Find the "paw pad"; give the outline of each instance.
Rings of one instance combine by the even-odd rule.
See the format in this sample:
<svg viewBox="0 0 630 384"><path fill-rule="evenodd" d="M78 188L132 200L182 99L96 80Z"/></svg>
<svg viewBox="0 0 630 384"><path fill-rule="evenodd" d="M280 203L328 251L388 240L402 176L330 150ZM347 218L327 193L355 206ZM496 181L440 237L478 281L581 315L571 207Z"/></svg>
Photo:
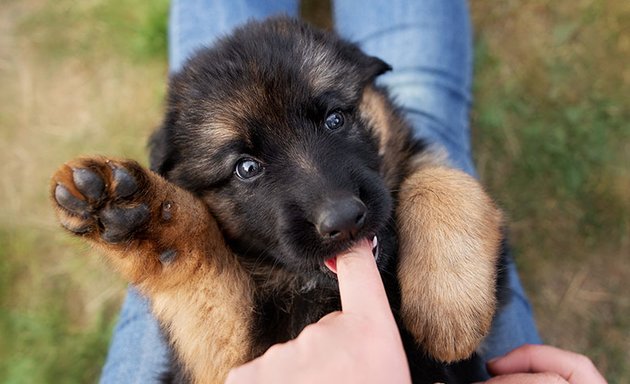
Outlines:
<svg viewBox="0 0 630 384"><path fill-rule="evenodd" d="M78 169L73 169L73 178L74 184L79 192L80 192L86 197L91 200L96 200L100 199L105 191L105 185L103 179L98 174L88 169L80 168Z"/></svg>
<svg viewBox="0 0 630 384"><path fill-rule="evenodd" d="M150 201L145 201L151 194L139 193L140 189L138 177L142 177L143 168L132 162L122 164L114 161L97 158L95 159L80 159L62 167L53 177L54 182L53 199L57 206L57 212L62 225L75 234L84 234L98 232L103 240L110 243L118 243L128 240L139 230L145 227L151 217Z"/></svg>
<svg viewBox="0 0 630 384"><path fill-rule="evenodd" d="M118 197L122 198L126 198L130 196L136 192L138 188L137 182L126 169L116 167L113 171L114 179L116 185L115 189L115 193Z"/></svg>
<svg viewBox="0 0 630 384"><path fill-rule="evenodd" d="M70 192L64 185L58 184L55 189L55 198L58 203L64 208L69 211L73 213L82 215L89 207L87 202L76 197L72 194Z"/></svg>

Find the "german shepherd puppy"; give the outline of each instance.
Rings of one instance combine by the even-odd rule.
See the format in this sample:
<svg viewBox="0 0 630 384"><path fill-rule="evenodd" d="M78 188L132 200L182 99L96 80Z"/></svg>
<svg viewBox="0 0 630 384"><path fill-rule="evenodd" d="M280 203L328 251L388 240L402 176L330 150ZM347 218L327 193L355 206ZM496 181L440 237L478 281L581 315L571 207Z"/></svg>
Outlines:
<svg viewBox="0 0 630 384"><path fill-rule="evenodd" d="M171 77L165 120L150 140L152 172L131 161L92 157L73 160L59 168L51 183L52 202L62 226L101 249L120 274L150 298L153 310L171 344L177 360L171 379L178 382L222 382L230 369L264 353L269 346L296 337L305 326L340 308L337 280L325 262L363 238L375 239L379 246L375 254L406 349L414 383L468 382L484 378L484 368L474 352L488 331L496 308L497 274L501 242L502 215L475 180L436 161L425 144L413 138L408 125L383 88L374 85L375 78L391 68L381 60L364 54L356 45L287 17L261 22L251 22L191 58L183 69Z"/></svg>

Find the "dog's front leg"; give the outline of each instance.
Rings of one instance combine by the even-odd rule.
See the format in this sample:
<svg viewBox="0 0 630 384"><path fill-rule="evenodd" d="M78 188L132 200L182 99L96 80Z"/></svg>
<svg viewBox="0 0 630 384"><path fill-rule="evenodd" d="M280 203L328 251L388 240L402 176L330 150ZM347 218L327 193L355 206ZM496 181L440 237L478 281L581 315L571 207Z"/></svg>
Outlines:
<svg viewBox="0 0 630 384"><path fill-rule="evenodd" d="M251 315L253 306L248 278L226 245L214 220L201 200L132 161L119 161L98 157L77 159L63 165L53 176L51 186L53 205L61 225L103 251L107 258L126 280L136 285L152 301L152 310L167 333L180 361L193 382L222 382L230 368L241 364L251 358Z"/></svg>
<svg viewBox="0 0 630 384"><path fill-rule="evenodd" d="M401 288L401 316L406 327L431 356L441 361L451 362L467 358L472 354L489 331L496 308L496 291L497 265L502 238L502 215L475 179L460 171L441 166L428 165L419 168L402 183L397 210L397 222L399 229L400 242L398 275Z"/></svg>

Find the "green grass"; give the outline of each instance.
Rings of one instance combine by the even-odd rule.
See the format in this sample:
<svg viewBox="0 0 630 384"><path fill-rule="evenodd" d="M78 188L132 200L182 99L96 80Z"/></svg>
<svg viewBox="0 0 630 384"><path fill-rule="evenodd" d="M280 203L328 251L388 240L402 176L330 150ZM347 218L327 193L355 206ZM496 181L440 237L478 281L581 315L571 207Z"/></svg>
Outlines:
<svg viewBox="0 0 630 384"><path fill-rule="evenodd" d="M630 382L630 300L627 287L630 271L627 265L630 248L630 110L627 100L630 93L630 74L626 68L630 58L630 41L624 31L630 19L630 5L626 2L509 1L501 3L474 3L473 12L477 31L475 103L473 114L474 145L479 170L483 180L510 216L512 239L523 278L534 305L542 335L547 342L590 355L612 384Z"/></svg>
<svg viewBox="0 0 630 384"><path fill-rule="evenodd" d="M4 176L0 182L0 357L0 383L78 383L95 382L99 376L125 287L95 253L63 232L55 221L48 200L48 181L54 170L65 161L78 155L100 153L146 160L145 142L149 132L160 123L166 76L165 54L167 1L134 2L133 8L123 1L25 1L0 2L1 29L8 32L0 43L0 84L0 171Z"/></svg>
<svg viewBox="0 0 630 384"><path fill-rule="evenodd" d="M630 298L628 294L630 239L630 74L627 68L630 61L630 4L626 0L596 1L507 1L470 3L476 28L476 73L473 130L475 155L482 180L508 213L517 260L545 341L590 355L612 384L630 382ZM60 231L48 203L48 179L57 166L76 155L97 153L134 158L146 163L145 139L160 121L166 80L166 0L126 2L122 0L8 0L0 2L0 28L6 32L0 40L0 171L4 176L0 182L0 383L94 382L98 377L125 286L91 249ZM306 0L301 12L321 25L328 26L328 4Z"/></svg>
<svg viewBox="0 0 630 384"><path fill-rule="evenodd" d="M0 345L0 377L3 383L80 383L94 381L100 372L100 363L105 355L116 306L112 302L98 310L94 319L82 319L83 303L62 298L76 298L72 291L81 288L71 277L62 273L44 278L33 273L39 269L30 265L32 260L17 261L15 256L33 255L48 251L42 242L51 240L34 232L6 230L0 232L0 293L0 305L4 309L0 314L0 334L2 338Z"/></svg>
<svg viewBox="0 0 630 384"><path fill-rule="evenodd" d="M63 58L69 56L77 56L82 58L95 57L99 59L114 54L120 61L134 60L134 64L142 64L142 61L153 60L165 60L167 53L167 28L168 0L138 1L131 3L124 0L100 0L94 1L59 0L38 3L36 11L29 15L20 25L21 32L29 35L36 48L45 54L47 58L54 57Z"/></svg>

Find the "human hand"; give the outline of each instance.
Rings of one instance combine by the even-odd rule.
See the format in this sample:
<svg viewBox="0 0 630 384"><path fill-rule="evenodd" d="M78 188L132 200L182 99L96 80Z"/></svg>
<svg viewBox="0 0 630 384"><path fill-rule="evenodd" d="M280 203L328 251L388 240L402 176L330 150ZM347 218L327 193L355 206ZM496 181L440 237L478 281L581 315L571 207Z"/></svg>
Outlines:
<svg viewBox="0 0 630 384"><path fill-rule="evenodd" d="M514 350L502 357L493 360L488 363L488 369L495 377L485 382L487 384L523 384L546 383L593 384L607 383L606 381L593 364L590 359L585 356L575 353L544 345L525 345Z"/></svg>
<svg viewBox="0 0 630 384"><path fill-rule="evenodd" d="M350 383L411 383L410 373L399 332L393 317L377 267L368 241L364 240L347 253L338 256L336 262L342 310L328 314L316 323L306 327L297 338L286 343L274 345L262 356L242 366L235 368L229 373L226 383L331 383L335 382Z"/></svg>

